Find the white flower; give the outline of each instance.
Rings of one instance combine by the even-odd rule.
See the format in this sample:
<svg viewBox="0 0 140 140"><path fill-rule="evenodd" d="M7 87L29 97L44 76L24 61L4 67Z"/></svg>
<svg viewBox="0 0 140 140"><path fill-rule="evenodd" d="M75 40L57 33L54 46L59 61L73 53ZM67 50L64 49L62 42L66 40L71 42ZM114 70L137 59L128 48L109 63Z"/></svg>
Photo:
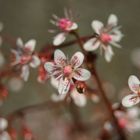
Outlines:
<svg viewBox="0 0 140 140"><path fill-rule="evenodd" d="M54 53L54 63L52 62L46 62L44 66L46 70L50 75L55 77L58 81L59 79L58 92L61 94L66 94L69 90L71 84L73 84L73 80L71 79L76 79L78 81L85 81L89 79L91 74L90 73L89 71L80 67L82 64L84 59L84 55L80 52L76 52L72 57L70 61L68 61L64 53L60 50L56 50Z"/></svg>
<svg viewBox="0 0 140 140"><path fill-rule="evenodd" d="M133 93L124 97L122 101L123 106L128 107L130 107L140 102L140 82L138 78L136 76L132 75L131 75L128 80L128 83L129 87Z"/></svg>
<svg viewBox="0 0 140 140"><path fill-rule="evenodd" d="M100 48L100 49L102 53L102 49L104 50L105 58L107 62L110 62L114 53L111 46L115 46L119 48L121 48L121 46L117 43L122 39L123 35L119 29L120 27L117 26L118 20L116 16L117 15L111 14L108 19L108 22L106 26L101 22L97 20L94 20L91 25L93 29L98 35L98 37L96 38L92 38L86 42L85 41L84 48L87 51L93 51L99 48Z"/></svg>
<svg viewBox="0 0 140 140"><path fill-rule="evenodd" d="M66 37L68 34L70 32L77 29L78 27L78 25L74 22L72 20L68 12L66 10L65 12L65 16L64 18L60 18L55 15L53 15L54 20L51 20L51 23L55 25L59 28L61 32L57 34L54 38L53 43L53 45L57 46L61 44L65 41Z"/></svg>
<svg viewBox="0 0 140 140"><path fill-rule="evenodd" d="M9 134L7 133L9 132L3 131L0 135L0 140L12 140Z"/></svg>
<svg viewBox="0 0 140 140"><path fill-rule="evenodd" d="M21 38L18 38L16 44L17 42L17 49L15 50L16 49L12 50L12 54L13 53L15 59L14 60L14 61L10 64L14 66L17 65L21 65L21 77L25 80L23 81L27 81L29 76L29 66L33 68L35 68L40 65L40 61L39 57L35 54L34 55L35 44L36 46L36 41L33 39L29 40L24 46L22 39L21 41Z"/></svg>
<svg viewBox="0 0 140 140"><path fill-rule="evenodd" d="M130 133L135 132L140 130L140 124L139 126L140 122L139 115L140 113L139 108L135 107L130 109L129 108L126 112L120 111L115 111L115 115L118 119L118 122L121 128L125 129L126 131Z"/></svg>
<svg viewBox="0 0 140 140"><path fill-rule="evenodd" d="M72 89L71 90L70 97L72 98L75 104L79 107L84 107L86 105L87 101L86 96L83 94L79 94L75 88L74 88ZM62 94L56 95L58 94L52 94L51 99L52 97L52 100L56 102L64 100L67 95L68 94ZM53 86L53 87L57 89L59 84L58 80L57 80L53 78L51 78L51 83Z"/></svg>

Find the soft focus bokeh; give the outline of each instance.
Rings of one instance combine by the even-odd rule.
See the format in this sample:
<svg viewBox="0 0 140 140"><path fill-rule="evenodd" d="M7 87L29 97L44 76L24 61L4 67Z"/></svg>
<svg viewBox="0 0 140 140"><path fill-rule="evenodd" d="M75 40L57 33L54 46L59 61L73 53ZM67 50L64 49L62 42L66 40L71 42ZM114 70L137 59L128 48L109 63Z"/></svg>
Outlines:
<svg viewBox="0 0 140 140"><path fill-rule="evenodd" d="M121 91L127 86L127 82L129 75L134 74L140 77L140 62L139 64L140 56L140 48L140 41L139 37L140 25L140 1L136 0L132 1L133 0L0 0L0 21L4 24L4 28L3 33L13 37L14 38L21 37L25 42L32 38L36 38L37 42L36 50L40 50L44 44L52 42L52 37L56 34L52 34L48 32L49 29L53 29L54 27L50 22L51 17L52 19L52 14L56 14L61 17L63 17L64 8L68 8L72 10L75 21L79 24L79 32L81 36L89 35L92 34L91 23L92 20L97 19L102 21L106 23L108 16L112 13L116 14L119 19L119 25L121 25L124 36L123 40L121 41L122 49L118 49L114 48L115 54L111 62L112 63L107 63L102 56L99 55L97 64L97 68L100 74L102 81L110 88L106 88L112 93L109 95L111 102L120 101L123 96L124 95L120 95ZM64 108L59 111L49 110L43 110L37 111L32 112L27 115L27 120L28 124L32 129L38 138L38 140L56 140L68 140L64 136L68 133L67 126L71 120L70 115ZM21 108L26 106L40 103L46 101L50 98L50 95L56 91L51 87L49 82L43 84L37 83L37 71L33 69L28 82L26 82L21 90L16 89L14 90L18 92L11 91L9 96L0 109L3 114L7 114ZM94 103L89 103L90 109L87 107L80 109L84 121L91 120L95 120L95 128L103 123L98 120L103 117L103 113L97 115L93 112L99 112L99 108L97 110L93 110L98 106ZM67 53L70 57L76 50L80 49L75 45L63 49L65 53ZM5 51L5 55L7 58L6 51L10 49L10 44L4 43L1 48ZM129 139L139 140L140 134L136 133ZM13 81L9 86L16 86L18 83L22 88L22 83L19 82L12 85ZM99 131L96 128L93 135L97 135ZM62 132L65 132L66 134L61 135ZM55 125L60 126L58 129ZM57 137L56 139L55 134Z"/></svg>

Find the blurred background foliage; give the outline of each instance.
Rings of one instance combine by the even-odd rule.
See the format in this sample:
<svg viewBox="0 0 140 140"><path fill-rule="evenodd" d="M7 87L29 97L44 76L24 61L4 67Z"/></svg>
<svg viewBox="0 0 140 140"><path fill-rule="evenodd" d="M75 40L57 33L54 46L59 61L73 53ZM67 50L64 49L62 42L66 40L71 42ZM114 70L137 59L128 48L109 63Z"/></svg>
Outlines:
<svg viewBox="0 0 140 140"><path fill-rule="evenodd" d="M99 56L98 58L97 67L99 71L101 79L105 82L111 83L113 87L113 98L111 97L112 101L120 101L120 91L125 87L127 87L127 82L129 74L134 74L140 77L139 68L135 66L132 62L131 57L132 53L135 49L140 47L139 31L140 31L140 0L74 0L0 0L0 21L4 23L4 28L3 33L11 36L14 38L21 37L25 42L32 38L36 38L37 42L36 50L40 50L43 45L47 43L51 43L54 35L47 31L55 27L49 22L52 17L52 14L56 14L61 17L63 17L64 8L68 8L72 10L75 21L79 24L79 32L81 36L89 35L93 33L91 27L91 20L97 19L103 21L105 24L109 15L109 14L113 13L117 15L119 19L119 25L121 25L124 36L123 40L121 41L122 49L114 49L115 55L110 63L105 62L104 57ZM48 81L46 84L41 84L37 82L37 71L32 69L32 71L28 82L24 84L24 86L22 90L16 93L11 91L8 98L5 102L0 109L3 114L7 114L19 108L43 102L49 99L49 97L55 90L52 89ZM28 114L27 119L33 130L39 138L39 140L43 140L47 137L54 140L53 131L59 131L64 129L61 120L57 121L58 117L55 117L53 110L47 110ZM79 48L75 45L66 48L62 49L71 56ZM4 43L2 47L4 51L6 57L8 57L7 51L11 48L10 44ZM94 107L91 109L87 108L85 112L89 114L90 118L94 119L94 111L95 113ZM63 114L62 111L66 112L62 109L59 113L59 118L63 116L68 124L69 116L67 113ZM61 130L54 130L53 124L61 123ZM86 116L84 109L82 109L83 117ZM95 126L101 124L96 122ZM135 139L135 136L129 139ZM60 140L63 140L60 135ZM47 123L52 121L53 123ZM139 137L136 139L139 140Z"/></svg>

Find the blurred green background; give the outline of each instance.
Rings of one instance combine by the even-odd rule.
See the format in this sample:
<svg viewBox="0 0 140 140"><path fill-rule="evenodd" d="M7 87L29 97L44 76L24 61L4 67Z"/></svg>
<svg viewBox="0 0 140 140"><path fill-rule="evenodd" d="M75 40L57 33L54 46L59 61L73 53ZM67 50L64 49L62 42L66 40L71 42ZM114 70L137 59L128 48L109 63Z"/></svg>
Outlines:
<svg viewBox="0 0 140 140"><path fill-rule="evenodd" d="M127 82L129 74L134 74L140 77L140 73L138 68L134 66L131 60L131 53L135 48L139 48L140 44L139 32L140 30L140 0L76 0L0 0L0 21L4 23L4 28L3 33L5 33L16 38L17 37L23 38L24 42L34 37L37 41L37 45L35 49L40 50L42 45L46 44L47 42L51 43L54 35L49 33L48 30L53 28L54 26L49 22L52 17L52 14L56 14L61 17L63 16L63 11L65 7L71 9L74 15L75 20L79 25L79 33L83 36L87 35L92 34L91 26L91 21L95 19L101 20L106 23L109 14L113 13L117 15L119 19L119 25L121 25L124 36L123 40L121 41L122 49L118 49L114 48L115 54L111 63L105 62L104 57L99 56L97 64L98 69L101 77L103 81L107 81L113 84L115 88L114 98L112 100L116 101L120 100L119 93L123 88L127 86ZM37 72L34 70L32 70L29 80L24 86L22 90L17 93L11 92L9 97L0 109L3 114L7 114L15 110L26 106L43 102L49 99L47 95L52 93L54 89L50 89L50 84L46 84L42 85L37 82ZM51 113L46 111L47 116L42 114L45 112L39 112L40 116L38 113L29 115L29 121L35 132L38 136L40 140L44 140L45 137L47 137L45 131L47 131L47 122L51 117ZM63 50L71 56L78 49L75 44L75 46L69 47ZM4 47L10 48L10 45L4 43L3 46ZM131 139L135 140L134 135ZM139 140L140 134L137 139ZM47 90L48 94L46 94Z"/></svg>

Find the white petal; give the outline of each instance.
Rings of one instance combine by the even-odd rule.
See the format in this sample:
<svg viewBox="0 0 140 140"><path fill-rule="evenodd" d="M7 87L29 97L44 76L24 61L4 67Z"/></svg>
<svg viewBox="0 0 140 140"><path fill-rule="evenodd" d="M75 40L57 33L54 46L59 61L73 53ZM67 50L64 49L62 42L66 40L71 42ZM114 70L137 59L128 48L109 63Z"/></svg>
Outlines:
<svg viewBox="0 0 140 140"><path fill-rule="evenodd" d="M18 38L16 42L16 45L22 48L24 46L23 42L21 38Z"/></svg>
<svg viewBox="0 0 140 140"><path fill-rule="evenodd" d="M120 30L116 29L117 30L114 30L112 35L111 36L113 41L116 42L120 42L123 37L124 36Z"/></svg>
<svg viewBox="0 0 140 140"><path fill-rule="evenodd" d="M131 75L128 80L128 84L130 89L135 93L137 93L140 87L140 82L138 78L134 75Z"/></svg>
<svg viewBox="0 0 140 140"><path fill-rule="evenodd" d="M53 77L51 77L51 81L50 81L52 86L57 89L58 89L59 81L57 80Z"/></svg>
<svg viewBox="0 0 140 140"><path fill-rule="evenodd" d="M56 35L53 40L53 45L57 46L61 44L65 41L66 37L66 33L60 33Z"/></svg>
<svg viewBox="0 0 140 140"><path fill-rule="evenodd" d="M0 131L1 131L5 130L8 126L8 121L6 119L2 118L0 118Z"/></svg>
<svg viewBox="0 0 140 140"><path fill-rule="evenodd" d="M29 76L29 66L27 65L25 65L22 67L21 78L23 78L24 81L27 81Z"/></svg>
<svg viewBox="0 0 140 140"><path fill-rule="evenodd" d="M1 133L0 136L0 140L12 140L9 134L7 134L9 133L5 131Z"/></svg>
<svg viewBox="0 0 140 140"><path fill-rule="evenodd" d="M78 68L75 72L73 76L73 78L74 78L79 81L85 81L89 79L91 75L91 73L87 70L82 68Z"/></svg>
<svg viewBox="0 0 140 140"><path fill-rule="evenodd" d="M61 78L59 82L58 89L59 94L65 94L69 91L70 85L70 81L69 80L65 78L66 79Z"/></svg>
<svg viewBox="0 0 140 140"><path fill-rule="evenodd" d="M123 47L119 44L113 41L112 41L109 43L113 46L118 48L122 48Z"/></svg>
<svg viewBox="0 0 140 140"><path fill-rule="evenodd" d="M93 38L89 40L84 44L84 49L87 51L93 51L97 49L100 45L100 41L99 41L95 38Z"/></svg>
<svg viewBox="0 0 140 140"><path fill-rule="evenodd" d="M77 68L82 65L84 59L84 55L80 52L76 52L72 57L70 61L72 66L76 69Z"/></svg>
<svg viewBox="0 0 140 140"><path fill-rule="evenodd" d="M65 99L64 98L66 97L66 94L62 94L56 95L58 94L52 94L51 99L55 102L61 101Z"/></svg>
<svg viewBox="0 0 140 140"><path fill-rule="evenodd" d="M30 52L33 52L35 48L36 42L36 40L32 39L30 40L25 44L24 48L28 49Z"/></svg>
<svg viewBox="0 0 140 140"><path fill-rule="evenodd" d="M80 94L77 92L78 91L74 89L71 94L71 96L73 99L75 104L80 107L84 107L85 106L87 102L86 97L84 94Z"/></svg>
<svg viewBox="0 0 140 140"><path fill-rule="evenodd" d="M138 118L139 114L139 108L138 107L135 107L128 109L127 113L129 117L129 118L133 119Z"/></svg>
<svg viewBox="0 0 140 140"><path fill-rule="evenodd" d="M45 70L50 74L52 74L52 73L54 69L54 63L50 62L46 62L44 65Z"/></svg>
<svg viewBox="0 0 140 140"><path fill-rule="evenodd" d="M116 26L118 22L118 19L116 15L112 14L111 14L108 19L108 24L111 25Z"/></svg>
<svg viewBox="0 0 140 140"><path fill-rule="evenodd" d="M107 62L110 62L112 58L112 57L114 54L112 49L109 45L105 50L105 58Z"/></svg>
<svg viewBox="0 0 140 140"><path fill-rule="evenodd" d="M104 25L103 24L103 23L97 20L94 20L91 24L92 27L94 31L98 34L100 34L100 32Z"/></svg>
<svg viewBox="0 0 140 140"><path fill-rule="evenodd" d="M75 23L73 23L73 24L70 28L70 30L76 30L78 27L79 26Z"/></svg>
<svg viewBox="0 0 140 140"><path fill-rule="evenodd" d="M57 49L56 51L55 49L54 56L54 60L57 65L59 65L63 66L66 60L66 56L65 55L61 50Z"/></svg>
<svg viewBox="0 0 140 140"><path fill-rule="evenodd" d="M140 102L140 98L136 95L138 94L132 94L125 96L122 101L122 105L125 107L133 107L131 106L135 105Z"/></svg>
<svg viewBox="0 0 140 140"><path fill-rule="evenodd" d="M39 66L40 64L40 60L37 56L33 55L32 57L32 61L30 62L30 66L33 68L35 68Z"/></svg>

